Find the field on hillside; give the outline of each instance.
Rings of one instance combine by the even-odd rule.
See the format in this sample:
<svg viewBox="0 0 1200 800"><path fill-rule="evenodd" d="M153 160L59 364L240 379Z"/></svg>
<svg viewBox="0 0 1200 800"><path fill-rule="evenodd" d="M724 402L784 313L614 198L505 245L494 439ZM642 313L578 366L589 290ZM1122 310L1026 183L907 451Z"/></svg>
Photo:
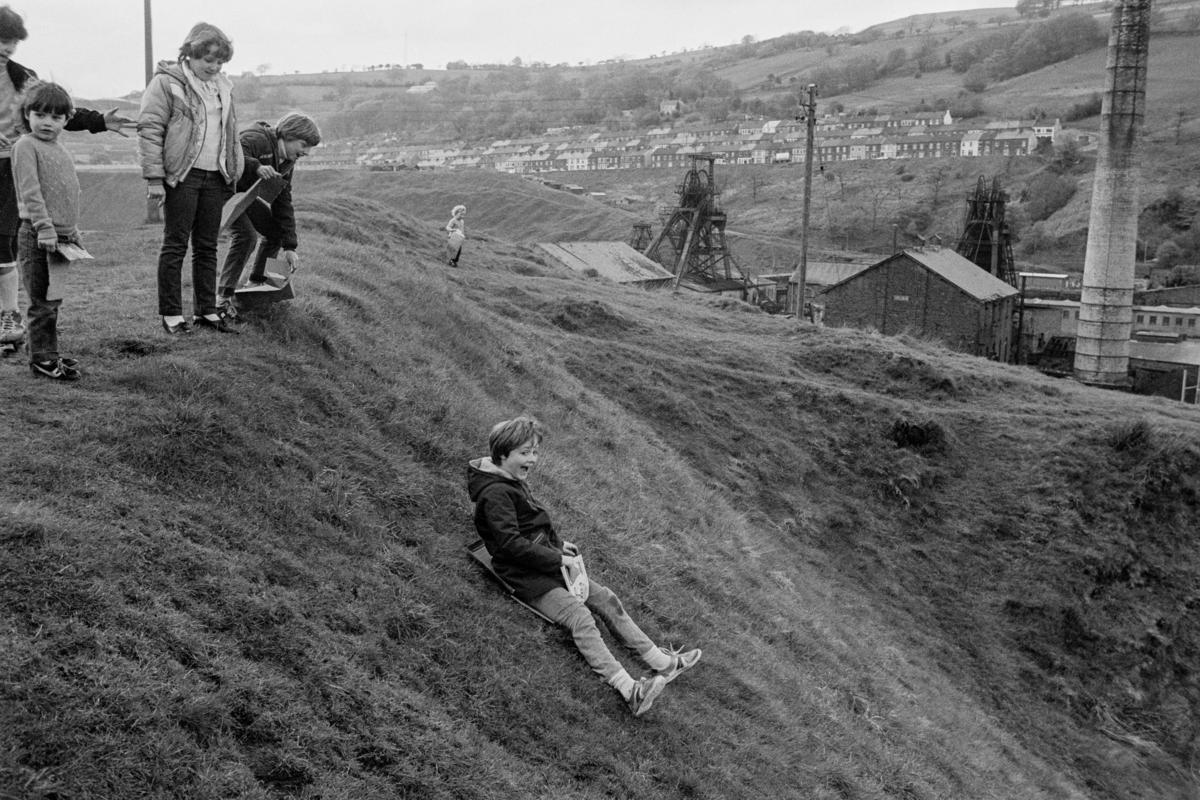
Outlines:
<svg viewBox="0 0 1200 800"><path fill-rule="evenodd" d="M1100 390L949 352L929 341L801 324L732 301L619 287L542 263L527 244L550 237L615 234L627 219L602 203L499 174L304 173L297 177L302 262L295 299L247 322L240 335L163 336L153 309L158 227L141 224L145 191L137 174L84 174L86 240L97 261L75 273L61 312L60 344L88 373L78 385L38 382L16 358L0 362L0 443L8 478L0 487L0 797L24 800L159 798L537 800L792 798L807 800L1192 800L1199 791L1200 550L1193 535L1200 480L1200 415L1194 407ZM467 460L483 454L489 425L520 413L536 414L550 430L530 485L566 538L581 544L591 575L618 590L634 617L662 644L702 646L705 658L638 720L586 668L569 639L510 602L465 553L474 536L464 481ZM445 267L441 227L455 202L471 207L462 269Z"/></svg>

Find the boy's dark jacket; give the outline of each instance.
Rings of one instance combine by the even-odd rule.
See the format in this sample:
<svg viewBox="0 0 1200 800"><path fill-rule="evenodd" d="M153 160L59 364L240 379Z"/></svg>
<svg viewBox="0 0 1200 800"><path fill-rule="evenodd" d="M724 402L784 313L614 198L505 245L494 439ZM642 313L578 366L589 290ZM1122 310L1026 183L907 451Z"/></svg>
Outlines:
<svg viewBox="0 0 1200 800"><path fill-rule="evenodd" d="M279 138L270 124L260 121L240 133L240 141L245 158L245 166L236 186L238 192L247 191L258 179L257 169L264 164L272 167L283 176L284 186L271 205L272 215L282 230L280 245L284 250L295 250L298 244L292 197L292 179L296 161L283 160L279 154Z"/></svg>
<svg viewBox="0 0 1200 800"><path fill-rule="evenodd" d="M563 546L551 523L548 513L535 502L525 484L499 470L488 457L471 460L468 467L467 486L470 497L475 504L474 520L476 529L490 553L494 570L511 585L520 599L529 601L555 588L563 588L561 569Z"/></svg>
<svg viewBox="0 0 1200 800"><path fill-rule="evenodd" d="M77 107L74 113L65 126L65 130L72 131L87 131L91 133L99 133L108 130L102 112ZM17 103L21 102L24 90L30 81L38 78L33 70L18 63L10 60L5 66L17 96ZM19 119L23 116L18 112L15 116ZM26 126L23 121L20 125L23 130Z"/></svg>

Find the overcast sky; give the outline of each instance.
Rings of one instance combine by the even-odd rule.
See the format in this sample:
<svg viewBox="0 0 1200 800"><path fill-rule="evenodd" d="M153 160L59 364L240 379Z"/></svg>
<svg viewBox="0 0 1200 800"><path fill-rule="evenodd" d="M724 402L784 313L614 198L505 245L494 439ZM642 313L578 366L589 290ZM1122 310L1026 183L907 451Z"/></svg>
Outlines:
<svg viewBox="0 0 1200 800"><path fill-rule="evenodd" d="M858 31L870 25L918 13L945 12L975 8L1013 8L1016 4L984 0L871 0L836 2L823 0L445 0L265 0L152 0L154 59L174 58L188 29L199 20L215 24L233 39L234 57L225 70L234 75L264 67L271 74L344 70L384 63L418 64L439 69L451 60L472 63L509 63L518 57L525 63L591 63L618 57L638 58L708 45L730 45L749 35L759 40L797 31ZM116 97L144 86L144 0L8 0L8 5L24 16L29 36L19 47L14 59L84 98Z"/></svg>

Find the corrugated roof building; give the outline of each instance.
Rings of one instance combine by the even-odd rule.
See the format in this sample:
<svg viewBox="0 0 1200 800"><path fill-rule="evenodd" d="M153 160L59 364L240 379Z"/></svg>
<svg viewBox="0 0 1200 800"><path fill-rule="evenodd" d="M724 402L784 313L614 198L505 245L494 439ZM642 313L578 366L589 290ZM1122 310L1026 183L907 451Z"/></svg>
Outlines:
<svg viewBox="0 0 1200 800"><path fill-rule="evenodd" d="M940 339L953 349L1006 362L1011 357L1018 290L952 250L941 248L925 248L897 253L827 288L820 297L825 306L824 321L827 325L872 329L891 335L903 333Z"/></svg>

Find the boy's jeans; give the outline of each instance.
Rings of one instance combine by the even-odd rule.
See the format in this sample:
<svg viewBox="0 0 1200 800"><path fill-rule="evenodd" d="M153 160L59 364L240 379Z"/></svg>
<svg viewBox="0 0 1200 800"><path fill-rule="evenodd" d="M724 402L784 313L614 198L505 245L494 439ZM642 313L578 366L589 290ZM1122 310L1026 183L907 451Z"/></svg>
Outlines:
<svg viewBox="0 0 1200 800"><path fill-rule="evenodd" d="M577 647L591 668L608 682L623 670L602 639L592 614L600 617L613 635L632 653L645 661L645 654L655 651L656 645L630 618L616 594L593 580L589 580L589 596L585 603L563 588L556 588L534 599L530 605L570 631Z"/></svg>
<svg viewBox="0 0 1200 800"><path fill-rule="evenodd" d="M49 268L47 252L39 247L37 234L29 221L22 221L17 237L20 268L29 303L26 328L31 361L42 362L58 359L57 320L61 299L50 300L46 298L49 285Z"/></svg>
<svg viewBox="0 0 1200 800"><path fill-rule="evenodd" d="M183 316L181 269L191 240L192 253L193 313L198 316L217 314L216 293L218 235L223 204L232 194L232 189L219 172L192 169L176 187L167 186L163 208L164 232L158 264L158 296L159 314L163 316Z"/></svg>
<svg viewBox="0 0 1200 800"><path fill-rule="evenodd" d="M255 281L261 281L265 274L266 261L279 255L284 230L275 219L270 210L257 203L230 224L230 247L225 259L219 281L219 295L224 298L233 296L248 258L261 232L263 239L259 244L249 279Z"/></svg>

